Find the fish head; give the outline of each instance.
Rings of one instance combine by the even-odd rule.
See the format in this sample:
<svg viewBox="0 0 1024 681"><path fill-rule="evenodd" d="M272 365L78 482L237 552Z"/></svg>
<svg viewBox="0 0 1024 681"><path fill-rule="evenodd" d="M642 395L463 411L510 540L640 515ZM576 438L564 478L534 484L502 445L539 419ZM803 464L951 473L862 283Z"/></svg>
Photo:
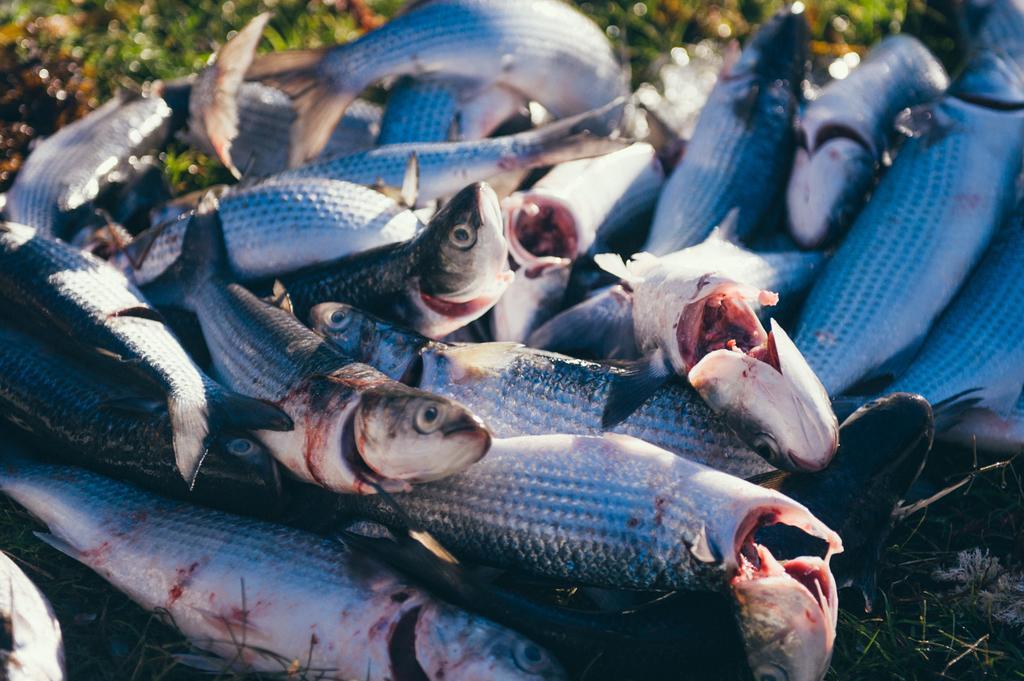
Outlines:
<svg viewBox="0 0 1024 681"><path fill-rule="evenodd" d="M634 326L637 342L643 351L655 346L665 352L676 372L685 375L706 355L720 349L733 348L746 352L763 344L768 336L755 312L753 304L774 305L778 299L777 295L713 273L706 273L698 276L679 279L672 277L659 284L652 278L644 296L638 293L634 305Z"/></svg>
<svg viewBox="0 0 1024 681"><path fill-rule="evenodd" d="M460 472L482 459L490 448L491 434L481 420L466 407L453 400L395 383L370 388L362 393L354 424L354 440L361 461L381 478L417 483L441 479Z"/></svg>
<svg viewBox="0 0 1024 681"><path fill-rule="evenodd" d="M417 353L429 340L417 333L389 322L345 303L321 303L311 309L309 322L312 329L325 337L345 355L356 360L370 365L394 379L401 378L415 358Z"/></svg>
<svg viewBox="0 0 1024 681"><path fill-rule="evenodd" d="M756 77L767 82L784 81L793 92L798 93L805 76L809 51L809 30L804 16L802 3L794 3L781 9L769 20L763 24L744 47L738 58L730 64L728 58L722 74L727 79L747 77Z"/></svg>
<svg viewBox="0 0 1024 681"><path fill-rule="evenodd" d="M1024 69L1021 68L1019 59L1024 59L1024 54L1019 54L1022 48L988 48L979 50L974 53L961 73L949 86L948 94L963 101L994 109L1016 109L1024 107Z"/></svg>
<svg viewBox="0 0 1024 681"><path fill-rule="evenodd" d="M732 583L737 617L749 667L756 681L819 681L828 669L834 643L838 613L838 597L836 585L826 560L818 557L802 557L779 562L763 547L755 545L756 549L744 563Z"/></svg>
<svg viewBox="0 0 1024 681"><path fill-rule="evenodd" d="M497 302L514 277L508 266L508 245L505 237L500 205L494 191L485 183L476 183L460 191L430 222L420 238L421 256L418 278L418 299L415 303L425 321L416 330L435 338L446 335L485 313Z"/></svg>
<svg viewBox="0 0 1024 681"><path fill-rule="evenodd" d="M816 248L848 226L862 205L875 173L874 154L861 141L845 137L835 137L808 148L798 147L787 192L787 207L791 235L802 248Z"/></svg>
<svg viewBox="0 0 1024 681"><path fill-rule="evenodd" d="M785 331L772 319L770 333L763 344L744 352L733 349L716 350L703 357L688 373L688 380L711 408L722 417L739 436L759 454L775 466L789 470L815 471L826 468L838 448L838 422L825 389Z"/></svg>
<svg viewBox="0 0 1024 681"><path fill-rule="evenodd" d="M414 631L416 660L428 679L444 679L448 681L472 681L486 679L498 681L555 680L568 678L559 663L544 649L518 633L461 610L436 602L422 606Z"/></svg>

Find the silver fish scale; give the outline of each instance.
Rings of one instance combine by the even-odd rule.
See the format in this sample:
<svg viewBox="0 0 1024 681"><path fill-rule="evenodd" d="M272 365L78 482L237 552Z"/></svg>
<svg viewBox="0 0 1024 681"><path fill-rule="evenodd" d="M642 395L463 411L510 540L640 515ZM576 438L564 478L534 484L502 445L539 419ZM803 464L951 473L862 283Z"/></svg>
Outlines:
<svg viewBox="0 0 1024 681"><path fill-rule="evenodd" d="M837 394L918 344L985 249L997 227L1012 206L1016 176L1020 170L1024 121L1022 114L992 111L947 98L932 111L938 129L907 141L868 204L810 292L794 340L830 394Z"/></svg>
<svg viewBox="0 0 1024 681"><path fill-rule="evenodd" d="M381 183L390 187L401 187L411 155L416 154L420 172L419 196L421 200L429 200L454 193L474 181L487 179L507 170L520 168L545 147L534 134L524 133L483 140L446 143L411 143L383 146L367 151L323 161L319 161L279 174L280 178L298 178L321 177L347 181L369 186Z"/></svg>
<svg viewBox="0 0 1024 681"><path fill-rule="evenodd" d="M611 382L619 370L600 364L524 348L508 350L499 367L475 368L469 355L465 366L456 358L449 364L444 355L428 347L423 354L440 365L436 372L427 367L419 388L449 397L464 404L481 417L498 437L560 433L599 436L602 432L601 420ZM748 477L773 469L762 458L748 448L706 405L690 388L671 382L660 389L612 431L636 437L702 464L742 477ZM451 354L457 358L461 349L454 347ZM468 377L459 379L463 370Z"/></svg>
<svg viewBox="0 0 1024 681"><path fill-rule="evenodd" d="M195 302L200 310L199 320L219 376L227 385L245 394L274 401L282 399L306 377L316 374L329 374L351 362L318 335L309 330L291 314L262 301L237 284L222 285L214 284L203 287Z"/></svg>
<svg viewBox="0 0 1024 681"><path fill-rule="evenodd" d="M487 457L462 473L440 482L418 485L413 492L395 495L396 501L411 520L459 556L543 576L598 586L644 589L722 588L728 576L721 562L701 563L694 559L687 548L715 509L724 514L742 512L728 495L712 495L688 485L696 465L677 457L636 456L618 449L602 438L566 438L556 452L543 448L512 449L532 438L515 438L515 444L492 448ZM402 525L387 503L367 495L339 499L342 506L380 522ZM588 439L583 447L572 443ZM732 546L717 548L728 553Z"/></svg>
<svg viewBox="0 0 1024 681"><path fill-rule="evenodd" d="M66 327L73 340L84 347L99 348L119 356L158 383L173 397L203 400L204 392L215 387L194 363L165 324L148 319L115 316L120 312L139 308L152 309L142 295L122 274L105 263L66 244L37 235L31 229L9 224L7 232L0 228L0 289L6 299L38 318L48 317L61 328Z"/></svg>
<svg viewBox="0 0 1024 681"><path fill-rule="evenodd" d="M8 193L4 214L8 220L34 227L46 236L62 236L66 214L95 199L111 174L124 169L130 159L158 148L167 133L172 111L161 97L140 97L129 101L116 98L79 120L64 127L38 144L26 159Z"/></svg>
<svg viewBox="0 0 1024 681"><path fill-rule="evenodd" d="M698 122L683 159L666 182L657 205L650 236L643 249L656 255L664 255L701 242L723 221L731 209L739 208L737 235L743 237L755 228L778 198L773 188L784 175L789 163L787 142L792 137L791 120L796 104L794 96L778 84L762 89L751 121L744 120L735 110L737 105L735 88L742 87L742 83L720 83L712 92Z"/></svg>
<svg viewBox="0 0 1024 681"><path fill-rule="evenodd" d="M354 95L384 76L438 72L469 78L492 77L539 102L559 118L594 109L624 94L626 81L602 30L576 10L557 0L534 0L512 3L502 0L440 0L412 10L355 42L337 47L324 59L322 72Z"/></svg>
<svg viewBox="0 0 1024 681"><path fill-rule="evenodd" d="M422 225L412 213L381 193L363 186L343 181L318 178L302 178L289 180L272 180L225 194L221 199L219 209L229 261L234 274L245 280L281 275L383 245L412 238ZM161 228L141 263L132 269L133 280L141 285L151 282L178 259L188 220L178 220Z"/></svg>
<svg viewBox="0 0 1024 681"><path fill-rule="evenodd" d="M455 85L437 80L415 80L406 78L398 82L390 91L377 142L380 146L413 142L441 142L448 141L458 110Z"/></svg>
<svg viewBox="0 0 1024 681"><path fill-rule="evenodd" d="M978 405L1004 414L1012 408L1024 384L1024 306L1011 303L1024 298L1024 240L1023 213L1018 212L1005 224L974 272L931 331L912 365L888 390L919 393L934 404L968 390L974 391L967 398L981 400Z"/></svg>
<svg viewBox="0 0 1024 681"><path fill-rule="evenodd" d="M291 100L281 90L255 82L242 82L237 96L238 118L238 135L231 143L232 161L245 176L262 177L283 171L288 167L291 127L296 117ZM377 105L358 99L350 105L330 136L319 158L352 153L374 147L383 111Z"/></svg>

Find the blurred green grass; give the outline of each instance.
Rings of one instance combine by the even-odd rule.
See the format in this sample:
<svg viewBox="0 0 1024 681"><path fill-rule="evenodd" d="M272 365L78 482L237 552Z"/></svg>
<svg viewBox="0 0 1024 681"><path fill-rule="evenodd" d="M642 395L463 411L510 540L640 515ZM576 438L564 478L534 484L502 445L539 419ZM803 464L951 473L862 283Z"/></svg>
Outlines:
<svg viewBox="0 0 1024 681"><path fill-rule="evenodd" d="M843 611L831 679L1024 679L1024 648L1019 631L992 621L969 595L954 598L930 577L935 568L955 563L956 552L984 545L1011 567L1024 565L1024 497L1020 472L1013 467L983 477L897 528L881 558L882 610L868 615ZM82 75L93 82L87 92L93 106L126 84L179 77L197 71L224 40L262 10L274 12L261 49L311 47L352 39L359 31L351 15L328 2L289 0L172 1L18 0L0 4L0 51L7 63L44 65L67 59L82 64ZM0 547L12 554L51 599L64 627L71 679L125 680L192 679L197 674L177 663L172 655L188 651L176 633L108 587L98 576L34 539L32 519L6 501L0 501ZM603 27L629 60L635 83L653 79L658 65L672 47L707 37L742 39L782 3L736 0L712 4L686 0L647 0L643 2L584 2L579 5ZM951 8L918 0L823 0L808 5L816 54L823 60L851 49L862 50L887 32L907 30L923 38L952 69L959 59ZM166 172L178 192L227 180L225 170L211 160L176 143L166 152ZM968 468L969 453L944 450L929 467L937 476ZM397 9L400 0L368 0L369 8L385 16Z"/></svg>

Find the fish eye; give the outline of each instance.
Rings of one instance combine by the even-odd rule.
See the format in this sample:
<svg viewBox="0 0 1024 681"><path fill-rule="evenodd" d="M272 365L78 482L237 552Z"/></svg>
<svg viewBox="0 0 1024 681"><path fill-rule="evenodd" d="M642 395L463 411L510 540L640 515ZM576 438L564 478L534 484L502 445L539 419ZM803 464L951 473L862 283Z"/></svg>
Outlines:
<svg viewBox="0 0 1024 681"><path fill-rule="evenodd" d="M520 641L515 646L513 650L513 659L517 667L522 671L526 673L535 674L542 672L548 667L550 663L546 654L539 646L527 641Z"/></svg>
<svg viewBox="0 0 1024 681"><path fill-rule="evenodd" d="M420 407L415 415L414 424L416 430L422 434L429 434L435 432L440 427L442 418L442 412L440 407L436 404L428 403Z"/></svg>
<svg viewBox="0 0 1024 681"><path fill-rule="evenodd" d="M767 433L760 433L750 442L751 446L759 456L768 461L773 461L778 459L779 455L779 449L774 437Z"/></svg>
<svg viewBox="0 0 1024 681"><path fill-rule="evenodd" d="M460 224L454 227L449 234L449 239L454 246L463 250L471 248L476 242L476 236L474 231L468 225Z"/></svg>
<svg viewBox="0 0 1024 681"><path fill-rule="evenodd" d="M351 321L351 317L345 313L344 309L338 308L330 313L328 320L331 328L335 330L342 331L348 327Z"/></svg>
<svg viewBox="0 0 1024 681"><path fill-rule="evenodd" d="M251 454L255 449L254 443L250 440L243 438L235 438L230 441L227 446L228 452L236 456L245 456Z"/></svg>
<svg viewBox="0 0 1024 681"><path fill-rule="evenodd" d="M775 664L769 663L759 666L754 673L754 678L758 681L788 681L788 674L782 668Z"/></svg>

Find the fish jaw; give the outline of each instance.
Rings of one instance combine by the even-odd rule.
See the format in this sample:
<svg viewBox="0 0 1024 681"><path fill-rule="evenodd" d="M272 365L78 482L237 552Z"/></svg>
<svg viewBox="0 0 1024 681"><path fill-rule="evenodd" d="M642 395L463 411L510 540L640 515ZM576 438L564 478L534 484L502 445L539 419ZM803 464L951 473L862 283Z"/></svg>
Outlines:
<svg viewBox="0 0 1024 681"><path fill-rule="evenodd" d="M745 352L764 343L768 336L750 301L755 301L762 305L775 305L779 299L776 294L709 273L696 280L691 295L682 297L682 310L671 326L660 323L660 333L665 335L660 345L668 350L668 355L677 373L686 374L709 353L733 346ZM654 305L664 305L665 300L649 300ZM638 341L646 335L638 329Z"/></svg>
<svg viewBox="0 0 1024 681"><path fill-rule="evenodd" d="M467 408L455 401L399 384L372 388L364 392L354 419L354 445L357 456L378 478L407 484L434 481L461 472L484 457L491 446L491 434L481 420Z"/></svg>
<svg viewBox="0 0 1024 681"><path fill-rule="evenodd" d="M837 137L829 140L811 152L802 148L797 149L786 197L790 232L796 242L804 249L817 248L834 237L848 226L863 203L874 175L875 161L873 154L859 142L848 138Z"/></svg>
<svg viewBox="0 0 1024 681"><path fill-rule="evenodd" d="M747 354L733 350L717 350L705 356L688 374L689 381L711 408L722 416L744 441L773 465L789 470L817 471L827 467L838 446L838 423L826 391L783 329L772 319L772 329L764 345Z"/></svg>
<svg viewBox="0 0 1024 681"><path fill-rule="evenodd" d="M481 679L492 679L496 681L541 680L557 681L568 678L561 666L542 648L519 634L483 621L455 608L439 603L428 603L420 609L413 632L415 660L425 673L424 678L453 681L475 681Z"/></svg>
<svg viewBox="0 0 1024 681"><path fill-rule="evenodd" d="M516 277L514 272L506 269L499 272L489 286L474 298L465 301L448 299L447 297L430 295L415 287L410 300L419 315L414 329L427 337L438 340L465 326L483 315L495 305Z"/></svg>
<svg viewBox="0 0 1024 681"><path fill-rule="evenodd" d="M803 557L779 563L764 546L755 545L736 576L732 581L732 590L737 605L736 612L748 662L754 678L760 681L819 681L827 671L832 654L838 614L837 586L829 568L827 558Z"/></svg>

